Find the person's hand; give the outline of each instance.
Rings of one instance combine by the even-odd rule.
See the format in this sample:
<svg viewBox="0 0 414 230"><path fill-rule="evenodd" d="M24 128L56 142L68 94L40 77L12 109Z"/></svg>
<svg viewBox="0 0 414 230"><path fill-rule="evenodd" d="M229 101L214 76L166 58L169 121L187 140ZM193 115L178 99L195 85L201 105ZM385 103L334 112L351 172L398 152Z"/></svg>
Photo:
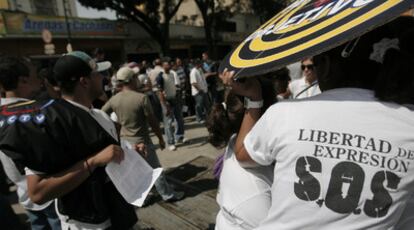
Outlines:
<svg viewBox="0 0 414 230"><path fill-rule="evenodd" d="M117 145L110 145L92 157L88 159L88 164L92 167L97 167L104 166L110 162L115 162L119 164L124 158L124 153L121 147Z"/></svg>
<svg viewBox="0 0 414 230"><path fill-rule="evenodd" d="M262 100L262 95L261 88L260 84L258 80L253 78L248 78L242 82L236 81L234 79L234 71L228 71L226 68L219 76L223 83L226 87L231 89L232 92L238 95L244 96L254 101L257 101Z"/></svg>
<svg viewBox="0 0 414 230"><path fill-rule="evenodd" d="M159 141L159 145L161 150L165 149L166 144L163 138L160 138Z"/></svg>
<svg viewBox="0 0 414 230"><path fill-rule="evenodd" d="M145 158L147 157L147 153L146 146L144 143L138 143L140 144L135 144L134 149L135 147L135 151L137 151L141 156Z"/></svg>

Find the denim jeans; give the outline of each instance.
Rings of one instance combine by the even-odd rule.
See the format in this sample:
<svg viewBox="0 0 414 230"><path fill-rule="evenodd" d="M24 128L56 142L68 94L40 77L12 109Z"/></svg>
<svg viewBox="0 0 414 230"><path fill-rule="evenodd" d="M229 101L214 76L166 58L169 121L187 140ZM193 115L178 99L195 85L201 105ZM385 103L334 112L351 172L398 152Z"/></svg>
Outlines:
<svg viewBox="0 0 414 230"><path fill-rule="evenodd" d="M38 211L27 210L27 214L31 225L31 229L34 230L48 230L46 229L55 230L61 230L61 224L59 219L55 210L55 204L51 203L48 207L42 210Z"/></svg>
<svg viewBox="0 0 414 230"><path fill-rule="evenodd" d="M174 117L176 121L176 130L175 135L176 139L174 140L178 140L184 137L184 122L182 109L183 105L182 99L181 98L177 98L176 103L173 109L174 115Z"/></svg>
<svg viewBox="0 0 414 230"><path fill-rule="evenodd" d="M163 200L167 200L173 197L174 197L175 193L171 186L168 183L163 172L161 174L155 183L155 187L157 191L161 196ZM148 139L145 143L147 151L147 155L146 159L145 159L150 166L155 169L161 167L158 157L156 153L155 147L149 137L146 139Z"/></svg>
<svg viewBox="0 0 414 230"><path fill-rule="evenodd" d="M203 92L200 92L194 96L195 102L196 117L199 122L203 120L204 120L208 113L210 108L209 107L209 99L207 94Z"/></svg>
<svg viewBox="0 0 414 230"><path fill-rule="evenodd" d="M175 102L172 100L168 100L171 110L171 113L167 115L167 110L165 106L163 104L162 107L163 121L164 127L164 131L167 138L167 141L168 145L173 145L175 144L174 129L174 123L175 119L174 118Z"/></svg>

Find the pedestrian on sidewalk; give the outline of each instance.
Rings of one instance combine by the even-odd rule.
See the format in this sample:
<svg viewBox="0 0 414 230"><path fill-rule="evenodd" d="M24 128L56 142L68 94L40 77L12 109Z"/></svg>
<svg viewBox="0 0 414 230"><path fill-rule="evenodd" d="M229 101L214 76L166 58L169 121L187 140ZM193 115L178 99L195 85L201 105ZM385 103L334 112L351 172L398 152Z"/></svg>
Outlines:
<svg viewBox="0 0 414 230"><path fill-rule="evenodd" d="M161 59L158 58L154 60L153 65L154 63L154 68L150 70L146 69L149 70L148 76L151 83L152 87L153 94L149 96L154 113L156 115L157 119L159 122L163 121L163 118L161 105L160 100L158 96L158 92L159 90L157 86L156 78L158 77L159 73L163 71Z"/></svg>
<svg viewBox="0 0 414 230"><path fill-rule="evenodd" d="M176 73L176 77L177 77L175 82L176 88L176 104L174 107L174 115L176 119L176 131L175 135L177 144L178 143L183 143L187 142L187 140L184 135L185 131L183 115L183 110L188 111L188 107L185 102L186 102L186 97L185 92L187 80L188 78L183 67L182 60L179 58L177 58L174 63L173 71Z"/></svg>
<svg viewBox="0 0 414 230"><path fill-rule="evenodd" d="M177 105L177 90L176 86L180 83L177 74L171 70L171 64L165 59L162 64L163 68L163 71L159 73L158 77L156 78L157 88L159 89L158 94L161 104L163 112L163 119L165 134L167 138L168 146L168 150L172 151L176 151L176 140L178 140L177 135L182 140L184 137L184 122L181 110L180 112L181 105ZM174 129L174 122L175 120L177 125ZM176 129L177 137L175 134L175 128Z"/></svg>
<svg viewBox="0 0 414 230"><path fill-rule="evenodd" d="M148 124L149 124L159 140L159 145L161 149L165 148L165 144L158 122L155 117L148 97L144 94L137 92L137 79L134 75L134 73L129 67L122 67L117 73L117 80L121 88L120 92L114 96L103 106L102 110L108 114L115 112L116 115L121 126L121 138L127 141L138 150L136 151L143 153L144 157L150 166L154 168L158 168L161 167L155 148L149 135L149 131ZM184 192L176 192L167 182L164 174L162 173L155 183L155 186L164 201L174 201L182 199L184 196Z"/></svg>
<svg viewBox="0 0 414 230"><path fill-rule="evenodd" d="M210 110L210 104L208 94L208 86L202 68L202 62L199 58L194 61L194 65L195 65L192 69L190 73L190 81L192 88L192 96L194 97L195 103L196 117L197 121L201 124L205 124L205 119L207 115Z"/></svg>

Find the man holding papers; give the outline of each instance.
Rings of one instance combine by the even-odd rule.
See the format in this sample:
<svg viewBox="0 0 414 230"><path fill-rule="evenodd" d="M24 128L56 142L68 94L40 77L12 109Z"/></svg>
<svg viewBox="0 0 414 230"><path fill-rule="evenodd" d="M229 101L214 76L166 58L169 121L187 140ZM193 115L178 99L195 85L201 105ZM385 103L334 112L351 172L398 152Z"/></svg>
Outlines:
<svg viewBox="0 0 414 230"><path fill-rule="evenodd" d="M0 115L0 149L15 162L20 169L25 168L29 195L32 201L39 204L56 199L58 215L64 230L91 229L130 229L137 221L136 213L132 205L128 204L116 189L113 183L109 180L104 168L110 162L121 162L124 157L124 152L120 146L115 127L113 123L105 113L92 108L92 101L100 95L102 86L102 77L100 72L111 67L109 62L97 63L84 52L75 51L60 57L54 68L54 75L62 91L63 100L33 101L11 104L2 107Z"/></svg>

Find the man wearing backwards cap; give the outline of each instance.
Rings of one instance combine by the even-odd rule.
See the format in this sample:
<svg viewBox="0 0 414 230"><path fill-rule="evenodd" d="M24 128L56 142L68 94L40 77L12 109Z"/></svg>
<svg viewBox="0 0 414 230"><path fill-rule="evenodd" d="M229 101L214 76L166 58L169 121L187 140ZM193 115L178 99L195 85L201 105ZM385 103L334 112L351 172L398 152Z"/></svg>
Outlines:
<svg viewBox="0 0 414 230"><path fill-rule="evenodd" d="M109 68L111 63L97 63L84 52L74 51L63 56L55 63L54 74L62 93L63 100L52 100L45 104L39 102L30 108L25 107L23 111L33 111L37 113L30 122L10 124L5 131L12 130L9 134L11 139L3 138L0 144L9 146L7 153L13 157L22 149L31 154L21 155L15 159L25 159L19 163L25 163L29 195L32 201L36 203L43 203L57 198L57 209L62 225L62 229L129 229L136 223L137 218L133 208L123 199L105 173L104 166L110 162L119 162L123 160L123 152L119 144L116 129L113 123L104 112L92 108L92 101L102 93L102 76L98 73ZM19 140L28 144L15 143ZM13 132L13 128L19 131ZM15 113L19 113L18 109Z"/></svg>
<svg viewBox="0 0 414 230"><path fill-rule="evenodd" d="M137 92L137 79L133 70L128 67L122 67L116 74L117 80L120 85L122 90L108 101L103 107L102 110L109 114L114 111L117 116L118 121L122 126L121 133L121 137L129 142L135 147L137 151L142 152L143 146L141 145L145 145L147 162L154 168L162 167L156 154L154 146L149 135L148 122L159 140L160 148L165 148L165 143L159 127L159 123L155 118L149 98L144 94ZM174 201L182 199L184 196L184 192L175 192L167 182L164 175L162 174L155 183L155 187L161 196L165 201Z"/></svg>

